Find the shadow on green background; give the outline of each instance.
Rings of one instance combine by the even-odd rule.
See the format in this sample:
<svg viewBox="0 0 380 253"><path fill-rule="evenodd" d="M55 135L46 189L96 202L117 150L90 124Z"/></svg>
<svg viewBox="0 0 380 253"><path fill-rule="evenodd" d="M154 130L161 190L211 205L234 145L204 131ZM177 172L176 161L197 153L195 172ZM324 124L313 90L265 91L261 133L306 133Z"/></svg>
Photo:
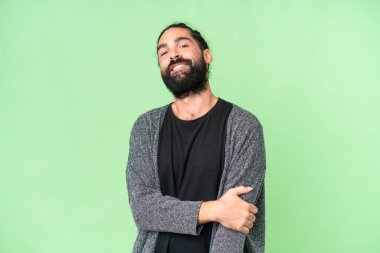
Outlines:
<svg viewBox="0 0 380 253"><path fill-rule="evenodd" d="M0 252L8 253L113 252L130 252L136 235L136 230L128 204L125 182L125 169L130 129L136 117L147 110L172 102L172 97L161 81L155 53L156 39L162 28L175 21L185 21L201 31L210 45L214 58L211 68L211 86L216 95L239 105L255 114L263 124L267 154L266 197L267 220L266 247L267 253L379 252L380 220L378 216L380 187L379 129L380 39L380 1L224 1L109 1L0 1L0 179Z"/></svg>

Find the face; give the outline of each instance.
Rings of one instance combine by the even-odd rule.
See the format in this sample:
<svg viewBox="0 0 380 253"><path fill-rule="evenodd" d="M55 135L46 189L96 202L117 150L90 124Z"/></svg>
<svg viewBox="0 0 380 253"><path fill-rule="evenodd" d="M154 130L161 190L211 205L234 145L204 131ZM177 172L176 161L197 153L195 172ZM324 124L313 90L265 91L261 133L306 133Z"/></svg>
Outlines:
<svg viewBox="0 0 380 253"><path fill-rule="evenodd" d="M207 49L202 52L197 43L192 37L186 29L180 28L171 28L163 33L158 43L158 48L157 52L161 75L164 82L167 87L173 94L176 98L183 98L193 93L199 92L205 89L207 81L207 66L211 61L212 57L210 51Z"/></svg>

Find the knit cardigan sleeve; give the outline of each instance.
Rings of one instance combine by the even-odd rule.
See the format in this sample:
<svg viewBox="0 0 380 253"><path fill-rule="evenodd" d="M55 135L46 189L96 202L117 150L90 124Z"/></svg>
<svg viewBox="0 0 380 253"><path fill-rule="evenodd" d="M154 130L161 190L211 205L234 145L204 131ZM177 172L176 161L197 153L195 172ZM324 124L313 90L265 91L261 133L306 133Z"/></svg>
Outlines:
<svg viewBox="0 0 380 253"><path fill-rule="evenodd" d="M214 233L210 252L215 253L247 252L254 253L260 253L264 252L265 229L264 188L264 180L266 163L265 162L265 153L262 127L256 117L243 109L236 106L231 112L227 127L226 152L225 169L222 177L218 196L223 195L227 190L242 185L253 187L253 190L247 194L241 195L242 199L257 206L259 210L256 220L253 227L248 235L228 229L219 224L215 224L216 228Z"/></svg>
<svg viewBox="0 0 380 253"><path fill-rule="evenodd" d="M145 113L137 119L131 131L129 151L126 174L128 194L130 205L134 220L139 230L162 232L169 232L194 235L198 235L203 227L197 225L199 212L201 201L181 201L176 198L168 196L163 196L159 188L158 176L156 171L157 143L157 137L159 129L159 120L152 119L152 113Z"/></svg>

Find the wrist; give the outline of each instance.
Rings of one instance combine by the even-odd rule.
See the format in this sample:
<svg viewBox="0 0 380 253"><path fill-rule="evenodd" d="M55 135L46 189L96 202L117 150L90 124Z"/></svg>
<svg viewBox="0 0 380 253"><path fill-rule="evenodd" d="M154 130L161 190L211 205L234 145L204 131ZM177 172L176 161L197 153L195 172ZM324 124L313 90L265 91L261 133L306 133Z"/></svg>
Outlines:
<svg viewBox="0 0 380 253"><path fill-rule="evenodd" d="M213 201L208 201L202 202L200 209L198 221L198 225L203 224L211 222L218 222L219 217L218 212L219 214L219 210L218 206L219 204L217 200Z"/></svg>

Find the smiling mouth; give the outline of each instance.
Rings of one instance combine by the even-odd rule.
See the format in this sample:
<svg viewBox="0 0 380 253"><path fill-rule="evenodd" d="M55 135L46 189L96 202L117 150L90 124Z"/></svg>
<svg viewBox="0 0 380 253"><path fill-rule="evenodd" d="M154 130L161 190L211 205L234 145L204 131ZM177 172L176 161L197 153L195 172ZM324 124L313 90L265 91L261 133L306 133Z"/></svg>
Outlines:
<svg viewBox="0 0 380 253"><path fill-rule="evenodd" d="M176 63L171 66L170 67L170 72L174 72L185 69L189 67L189 64L185 62L180 62Z"/></svg>
<svg viewBox="0 0 380 253"><path fill-rule="evenodd" d="M189 65L182 64L178 64L180 65L177 65L173 67L171 72L174 72L179 71L184 69Z"/></svg>

